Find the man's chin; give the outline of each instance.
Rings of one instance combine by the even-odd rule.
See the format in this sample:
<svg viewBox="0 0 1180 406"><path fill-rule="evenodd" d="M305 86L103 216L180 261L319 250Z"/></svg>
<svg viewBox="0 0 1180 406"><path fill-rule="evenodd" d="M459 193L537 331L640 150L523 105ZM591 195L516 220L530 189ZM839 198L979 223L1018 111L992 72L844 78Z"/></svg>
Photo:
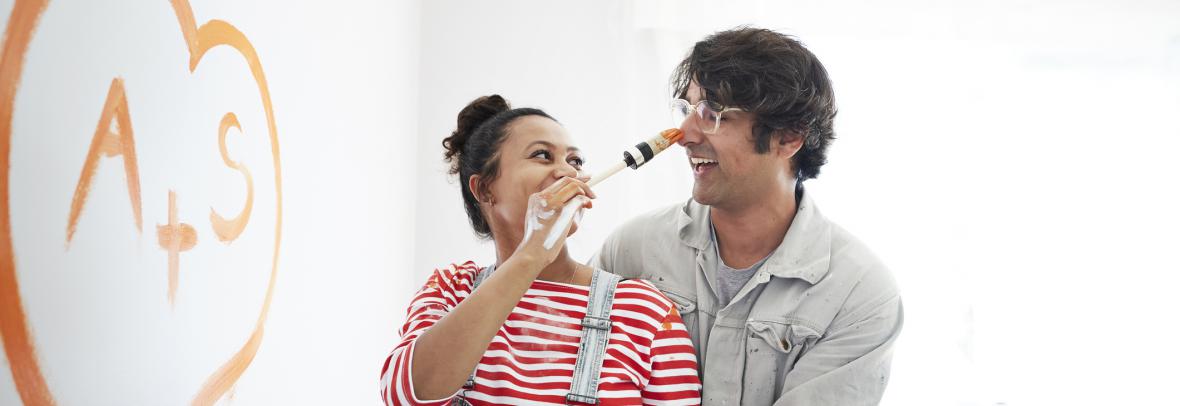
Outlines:
<svg viewBox="0 0 1180 406"><path fill-rule="evenodd" d="M714 205L718 200L715 195L698 187L694 187L692 197L698 204L710 206Z"/></svg>

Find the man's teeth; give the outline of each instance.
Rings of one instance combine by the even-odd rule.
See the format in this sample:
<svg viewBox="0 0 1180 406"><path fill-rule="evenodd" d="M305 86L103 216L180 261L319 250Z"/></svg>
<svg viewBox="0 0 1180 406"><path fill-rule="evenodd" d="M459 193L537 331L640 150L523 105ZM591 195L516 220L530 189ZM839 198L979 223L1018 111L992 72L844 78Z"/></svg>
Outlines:
<svg viewBox="0 0 1180 406"><path fill-rule="evenodd" d="M697 165L711 163L715 164L717 161L709 159L690 157L690 161L692 165Z"/></svg>

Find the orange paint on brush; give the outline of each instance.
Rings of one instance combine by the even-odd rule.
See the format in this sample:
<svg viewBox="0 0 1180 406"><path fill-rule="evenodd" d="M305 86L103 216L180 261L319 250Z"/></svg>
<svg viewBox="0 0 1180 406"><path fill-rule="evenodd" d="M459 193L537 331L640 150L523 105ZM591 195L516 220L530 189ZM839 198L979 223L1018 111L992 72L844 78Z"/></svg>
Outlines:
<svg viewBox="0 0 1180 406"><path fill-rule="evenodd" d="M67 246L71 242L81 213L85 205L93 178L97 170L100 157L122 156L129 195L137 230L142 232L142 216L139 175L133 132L122 79L116 77L112 81L84 164L76 188L71 205L67 226ZM111 123L117 124L117 132L111 132Z"/></svg>
<svg viewBox="0 0 1180 406"><path fill-rule="evenodd" d="M0 56L0 331L9 367L16 389L24 405L51 405L55 403L38 363L35 349L23 307L16 271L10 219L10 184L9 180L13 114L16 92L22 75L25 55L39 19L46 7L48 0L15 0L9 19Z"/></svg>
<svg viewBox="0 0 1180 406"><path fill-rule="evenodd" d="M660 134L664 141L661 149L665 149L672 144L677 143L684 135L681 129L673 128L662 131Z"/></svg>
<svg viewBox="0 0 1180 406"><path fill-rule="evenodd" d="M682 131L675 128L671 128L660 132L659 134L624 151L622 161L595 175L587 183L587 185L593 187L627 167L637 169L648 162L661 152L665 150L680 139L683 135Z"/></svg>

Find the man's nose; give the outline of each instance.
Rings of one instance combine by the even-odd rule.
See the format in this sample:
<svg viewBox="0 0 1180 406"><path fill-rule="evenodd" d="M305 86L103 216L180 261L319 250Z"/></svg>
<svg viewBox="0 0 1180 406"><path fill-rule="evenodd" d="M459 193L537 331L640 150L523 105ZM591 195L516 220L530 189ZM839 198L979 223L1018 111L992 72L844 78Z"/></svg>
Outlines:
<svg viewBox="0 0 1180 406"><path fill-rule="evenodd" d="M677 142L680 146L684 146L698 144L702 141L703 135L698 126L694 121L694 117L689 117L682 122L679 128L683 133L683 135Z"/></svg>

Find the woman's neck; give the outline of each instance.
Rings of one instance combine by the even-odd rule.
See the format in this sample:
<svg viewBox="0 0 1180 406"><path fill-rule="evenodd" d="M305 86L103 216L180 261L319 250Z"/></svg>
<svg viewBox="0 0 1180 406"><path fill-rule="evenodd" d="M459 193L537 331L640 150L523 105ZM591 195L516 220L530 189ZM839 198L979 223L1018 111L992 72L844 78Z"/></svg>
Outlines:
<svg viewBox="0 0 1180 406"><path fill-rule="evenodd" d="M580 265L570 257L567 252L563 249L562 253L550 264L543 269L537 278L539 280L562 283L574 283L574 278Z"/></svg>

